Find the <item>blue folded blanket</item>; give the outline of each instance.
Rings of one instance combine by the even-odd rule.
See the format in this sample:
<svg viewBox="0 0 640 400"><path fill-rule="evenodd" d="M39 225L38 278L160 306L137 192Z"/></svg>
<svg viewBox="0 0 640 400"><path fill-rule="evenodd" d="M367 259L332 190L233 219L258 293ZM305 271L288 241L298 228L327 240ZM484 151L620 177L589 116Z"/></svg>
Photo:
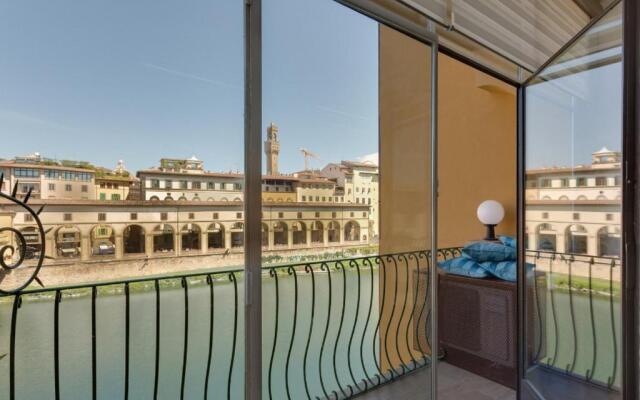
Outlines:
<svg viewBox="0 0 640 400"><path fill-rule="evenodd" d="M485 278L491 276L504 280L514 282L517 280L516 242L515 239L507 236L500 236L500 242L479 241L468 243L462 250L463 256L443 261L439 263L439 267L443 270L452 274L477 278ZM530 269L534 266L528 264L526 269Z"/></svg>

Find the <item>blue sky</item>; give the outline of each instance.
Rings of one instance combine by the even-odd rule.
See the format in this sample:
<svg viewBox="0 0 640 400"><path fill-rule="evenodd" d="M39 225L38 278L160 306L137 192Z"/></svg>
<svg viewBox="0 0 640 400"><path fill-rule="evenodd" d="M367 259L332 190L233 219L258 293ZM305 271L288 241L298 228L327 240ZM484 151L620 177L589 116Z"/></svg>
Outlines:
<svg viewBox="0 0 640 400"><path fill-rule="evenodd" d="M7 158L37 151L50 158L87 160L103 166L113 166L122 158L130 171L156 165L160 157L199 157L210 170L243 170L243 0L161 0L89 0L80 2L71 0L1 0L0 6L0 133L4 138L0 157ZM377 151L377 24L329 0L269 0L264 2L264 95L264 128L271 120L280 126L281 144L281 171L302 170L303 160L298 148L309 148L320 156L314 167L336 160L351 159Z"/></svg>
<svg viewBox="0 0 640 400"><path fill-rule="evenodd" d="M200 157L209 171L243 170L243 0L82 0L0 0L0 134L3 138L0 157L7 158L37 151L51 158L87 160L111 168L122 158L130 171L157 165L159 157ZM264 0L263 5L263 132L271 121L279 125L281 141L280 172L292 172L303 168L302 146L321 157L311 165L318 168L328 162L350 159L378 152L378 24L330 0ZM604 146L620 150L620 65L616 64L531 87L527 101L528 167L589 163L590 154Z"/></svg>

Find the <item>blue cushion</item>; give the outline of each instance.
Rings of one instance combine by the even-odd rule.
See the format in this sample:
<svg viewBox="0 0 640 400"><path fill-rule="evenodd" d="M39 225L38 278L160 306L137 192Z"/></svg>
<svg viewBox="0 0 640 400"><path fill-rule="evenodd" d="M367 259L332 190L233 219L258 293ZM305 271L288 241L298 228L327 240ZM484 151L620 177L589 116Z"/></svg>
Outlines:
<svg viewBox="0 0 640 400"><path fill-rule="evenodd" d="M494 262L488 261L479 264L480 266L493 276L500 279L513 282L517 281L517 261L510 261ZM527 263L527 270L532 271L534 267L531 263Z"/></svg>
<svg viewBox="0 0 640 400"><path fill-rule="evenodd" d="M476 262L466 257L458 257L452 259L446 260L438 263L440 268L450 274L459 275L476 278L485 278L491 275Z"/></svg>
<svg viewBox="0 0 640 400"><path fill-rule="evenodd" d="M509 247L516 248L517 248L517 246L516 239L512 237L504 235L500 235L499 238L500 242Z"/></svg>
<svg viewBox="0 0 640 400"><path fill-rule="evenodd" d="M479 263L490 261L498 262L505 261L512 261L516 260L516 249L512 247L507 246L500 242L482 241L476 241L466 244L462 250L463 255L474 260Z"/></svg>

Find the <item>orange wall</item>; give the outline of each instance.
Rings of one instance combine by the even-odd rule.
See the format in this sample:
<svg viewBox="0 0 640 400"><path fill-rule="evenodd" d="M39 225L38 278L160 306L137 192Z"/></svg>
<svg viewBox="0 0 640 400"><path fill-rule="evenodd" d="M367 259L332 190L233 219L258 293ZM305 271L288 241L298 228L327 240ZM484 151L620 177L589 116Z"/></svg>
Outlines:
<svg viewBox="0 0 640 400"><path fill-rule="evenodd" d="M476 207L484 200L493 199L502 203L505 208L505 219L497 228L497 233L515 235L516 229L516 116L516 90L510 86L445 55L439 54L439 101L438 105L439 127L438 133L439 215L439 247L459 246L468 241L483 238L485 229L476 218Z"/></svg>

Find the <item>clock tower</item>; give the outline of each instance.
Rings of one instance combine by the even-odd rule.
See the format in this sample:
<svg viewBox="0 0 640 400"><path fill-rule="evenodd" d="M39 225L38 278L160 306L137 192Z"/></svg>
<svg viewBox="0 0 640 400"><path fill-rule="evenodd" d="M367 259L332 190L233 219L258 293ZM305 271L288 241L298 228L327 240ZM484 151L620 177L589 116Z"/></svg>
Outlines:
<svg viewBox="0 0 640 400"><path fill-rule="evenodd" d="M267 139L264 143L264 149L266 157L267 175L278 175L278 158L279 154L280 146L278 139L278 127L272 122L267 128Z"/></svg>

